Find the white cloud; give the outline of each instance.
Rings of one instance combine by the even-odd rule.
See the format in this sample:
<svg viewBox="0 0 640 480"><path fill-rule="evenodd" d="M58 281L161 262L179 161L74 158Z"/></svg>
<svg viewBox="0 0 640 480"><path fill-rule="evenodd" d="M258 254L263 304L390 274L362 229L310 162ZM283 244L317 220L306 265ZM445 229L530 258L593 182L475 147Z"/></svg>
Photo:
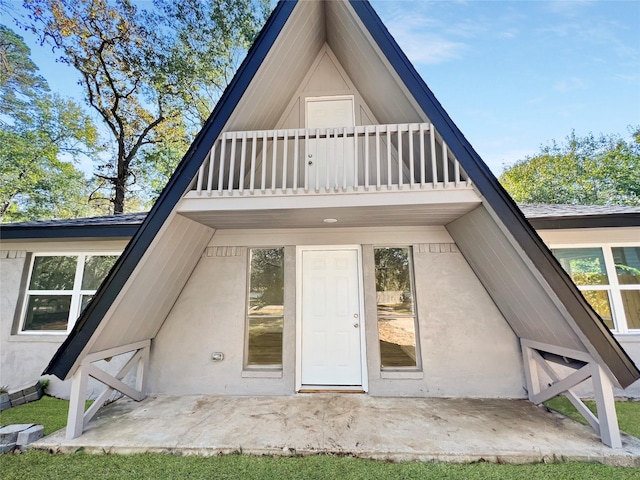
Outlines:
<svg viewBox="0 0 640 480"><path fill-rule="evenodd" d="M640 74L615 74L614 77L617 78L627 81L632 82L639 82L640 80Z"/></svg>
<svg viewBox="0 0 640 480"><path fill-rule="evenodd" d="M553 87L554 90L562 92L566 92L578 90L584 90L586 87L586 82L582 79L575 77L562 80L556 83Z"/></svg>
<svg viewBox="0 0 640 480"><path fill-rule="evenodd" d="M519 32L520 32L518 28L512 27L501 32L497 32L495 33L498 38L512 39L518 36Z"/></svg>
<svg viewBox="0 0 640 480"><path fill-rule="evenodd" d="M544 104L546 101L548 97L545 95L538 95L540 96L532 97L525 102L529 105L535 105Z"/></svg>
<svg viewBox="0 0 640 480"><path fill-rule="evenodd" d="M450 41L436 35L408 35L401 39L397 39L404 51L412 62L418 64L435 64L444 62L455 59L460 58L466 47L463 43Z"/></svg>
<svg viewBox="0 0 640 480"><path fill-rule="evenodd" d="M639 59L639 51L636 43L630 43L626 37L628 26L614 20L602 21L585 15L579 18L574 18L570 21L558 21L547 25L538 31L542 34L549 34L564 38L567 45L576 45L606 48L608 52L614 53L620 58L637 63ZM637 36L633 36L633 41L637 41Z"/></svg>
<svg viewBox="0 0 640 480"><path fill-rule="evenodd" d="M477 4L462 2L457 3L459 8L452 6L455 2L430 2L384 1L378 0L375 8L379 8L389 30L411 61L417 64L437 64L461 58L475 48L476 42L491 38L505 40L517 39L521 32L521 25L525 18L520 12L508 9L497 16L486 13L483 9L476 8ZM465 17L459 14L470 9L474 11L471 17L467 12Z"/></svg>
<svg viewBox="0 0 640 480"><path fill-rule="evenodd" d="M578 14L582 12L584 8L589 6L594 3L594 0L553 0L545 3L547 9L553 13L557 14L561 14L569 16L573 16Z"/></svg>
<svg viewBox="0 0 640 480"><path fill-rule="evenodd" d="M446 27L445 30L449 35L467 38L473 38L488 33L487 20L486 18L477 18L460 21Z"/></svg>
<svg viewBox="0 0 640 480"><path fill-rule="evenodd" d="M412 62L418 64L436 64L460 58L467 47L465 43L452 40L437 32L437 21L419 14L412 15L404 13L400 15L396 14L387 25L393 36Z"/></svg>

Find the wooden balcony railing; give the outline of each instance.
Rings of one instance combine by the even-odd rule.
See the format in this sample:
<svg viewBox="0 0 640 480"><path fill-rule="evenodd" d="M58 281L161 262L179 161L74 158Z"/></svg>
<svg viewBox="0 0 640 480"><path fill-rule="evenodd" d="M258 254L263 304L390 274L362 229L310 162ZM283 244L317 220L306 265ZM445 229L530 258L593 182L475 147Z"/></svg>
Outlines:
<svg viewBox="0 0 640 480"><path fill-rule="evenodd" d="M471 181L429 123L415 124L374 125L338 128L273 130L234 132L225 132L213 145L208 156L203 163L193 184L189 197L207 195L292 195L342 193L365 191L405 190L451 188L469 188Z"/></svg>

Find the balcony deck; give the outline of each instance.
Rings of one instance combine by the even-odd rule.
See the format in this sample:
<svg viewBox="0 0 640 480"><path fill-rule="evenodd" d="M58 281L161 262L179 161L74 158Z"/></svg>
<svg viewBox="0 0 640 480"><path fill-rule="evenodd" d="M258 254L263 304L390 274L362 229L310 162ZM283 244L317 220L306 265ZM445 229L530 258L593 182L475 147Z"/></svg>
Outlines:
<svg viewBox="0 0 640 480"><path fill-rule="evenodd" d="M245 132L225 132L213 145L189 191L185 195L178 207L178 212L201 223L217 228L317 227L327 218L336 218L341 226L407 225L440 225L448 223L478 206L480 199L463 169L429 123L347 127L343 128L272 130Z"/></svg>

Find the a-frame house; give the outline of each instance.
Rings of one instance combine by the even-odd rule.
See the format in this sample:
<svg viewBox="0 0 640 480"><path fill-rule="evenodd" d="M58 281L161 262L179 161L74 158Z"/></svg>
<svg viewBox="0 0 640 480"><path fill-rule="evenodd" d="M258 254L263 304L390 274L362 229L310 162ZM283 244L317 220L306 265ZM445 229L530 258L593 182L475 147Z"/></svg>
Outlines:
<svg viewBox="0 0 640 480"><path fill-rule="evenodd" d="M589 305L433 95L366 1L280 1L234 78L158 200L45 372L73 382L67 435L75 438L114 388L137 400L148 394L295 395L310 391L354 391L376 396L422 396L528 398L536 404L565 393L609 446L620 446L611 386L627 387L640 377L639 371ZM598 405L597 418L586 409L570 388L591 378ZM108 389L85 414L83 408L89 376L106 384ZM99 361L121 355L131 356L119 373L105 373Z"/></svg>

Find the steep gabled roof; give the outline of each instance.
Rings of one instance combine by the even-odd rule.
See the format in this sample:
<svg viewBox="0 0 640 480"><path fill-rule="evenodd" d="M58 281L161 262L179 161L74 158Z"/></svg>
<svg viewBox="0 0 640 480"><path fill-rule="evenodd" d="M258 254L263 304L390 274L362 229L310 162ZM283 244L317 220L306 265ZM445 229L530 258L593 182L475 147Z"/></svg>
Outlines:
<svg viewBox="0 0 640 480"><path fill-rule="evenodd" d="M345 1L346 10L363 29L365 35L387 63L403 89L409 92L412 102L426 115L463 167L482 196L486 209L497 226L516 246L513 251L526 258L526 263L537 269L534 277L553 292L553 301L561 304L560 310L571 318L571 326L591 354L604 363L624 388L640 377L640 372L596 315L524 217L516 205L458 129L401 50L368 2L357 0ZM296 1L285 1L278 4L216 108L187 153L148 216L103 284L67 339L55 355L45 372L63 378L68 376L103 319L163 226L171 217L176 205L187 189L207 154L209 147L221 133L260 67L298 4ZM473 251L462 251L468 259ZM476 271L481 279L483 273Z"/></svg>

